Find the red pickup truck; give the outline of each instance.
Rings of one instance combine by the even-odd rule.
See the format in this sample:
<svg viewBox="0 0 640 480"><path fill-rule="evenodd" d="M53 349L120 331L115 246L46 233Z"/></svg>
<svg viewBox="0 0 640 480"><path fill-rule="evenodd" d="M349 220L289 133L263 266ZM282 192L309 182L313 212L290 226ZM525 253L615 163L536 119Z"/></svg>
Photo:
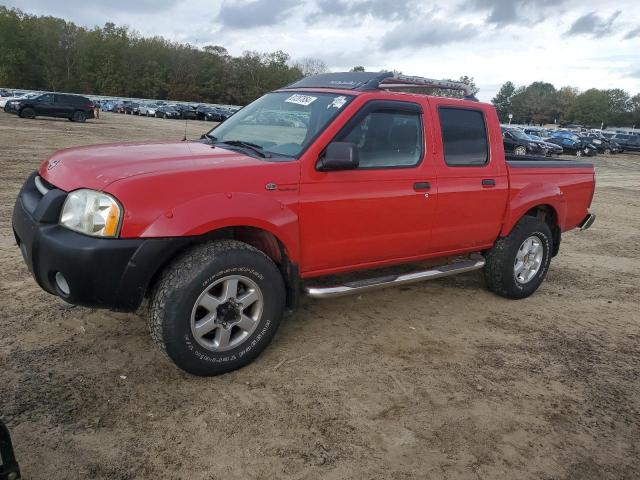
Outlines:
<svg viewBox="0 0 640 480"><path fill-rule="evenodd" d="M573 228L588 229L595 217L588 211L596 186L591 163L520 156L505 159L500 125L494 108L469 96L459 100L396 91L414 87L466 89L466 85L384 73L352 72L311 76L260 98L196 141L99 145L58 151L27 179L16 202L12 221L16 240L35 279L43 289L73 304L134 312L148 298L148 319L152 337L179 367L196 375L213 375L239 368L254 359L271 341L286 306L295 307L301 292L320 299L483 268L488 289L514 300L532 295L546 276L551 258L558 253L562 233ZM408 272L404 265L441 258L440 265ZM381 267L403 264L404 273L381 273ZM350 279L342 281L339 275L349 272ZM329 275L337 283L326 285Z"/></svg>

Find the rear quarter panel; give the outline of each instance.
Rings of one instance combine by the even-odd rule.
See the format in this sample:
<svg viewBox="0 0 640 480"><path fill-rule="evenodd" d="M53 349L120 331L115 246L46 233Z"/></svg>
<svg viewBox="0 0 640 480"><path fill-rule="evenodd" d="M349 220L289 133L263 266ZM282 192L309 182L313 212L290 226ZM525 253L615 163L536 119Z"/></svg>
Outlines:
<svg viewBox="0 0 640 480"><path fill-rule="evenodd" d="M593 197L595 182L594 170L591 164L585 163L578 166L564 167L544 167L544 161L540 161L541 166L525 166L516 162L507 162L510 181L510 191L507 211L501 235L507 235L522 216L530 209L540 205L549 205L556 211L559 227L562 232L575 228L586 216Z"/></svg>

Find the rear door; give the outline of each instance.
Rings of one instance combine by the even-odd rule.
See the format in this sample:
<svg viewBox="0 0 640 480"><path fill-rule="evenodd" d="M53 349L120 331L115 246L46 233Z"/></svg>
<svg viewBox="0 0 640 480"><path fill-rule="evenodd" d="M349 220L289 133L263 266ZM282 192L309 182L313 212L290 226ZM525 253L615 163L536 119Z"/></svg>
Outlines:
<svg viewBox="0 0 640 480"><path fill-rule="evenodd" d="M55 94L54 115L60 117L71 118L74 112L74 108L73 101L74 97L67 95L59 94Z"/></svg>
<svg viewBox="0 0 640 480"><path fill-rule="evenodd" d="M438 183L438 199L430 246L432 253L443 253L489 246L493 244L501 229L508 197L509 187L500 127L495 112L480 104L476 107L470 107L468 102L463 103L444 99L431 99L435 131L442 133L436 136L437 157L436 164Z"/></svg>
<svg viewBox="0 0 640 480"><path fill-rule="evenodd" d="M426 167L424 159L426 155L423 106L416 102L372 100L364 104L331 141L350 142L357 145L361 166L356 170L321 172L315 169L317 157L306 163L302 176L300 192L300 223L302 251L302 273L313 272L317 274L360 266L365 266L423 255L428 249L431 223L434 211L436 193L435 172Z"/></svg>

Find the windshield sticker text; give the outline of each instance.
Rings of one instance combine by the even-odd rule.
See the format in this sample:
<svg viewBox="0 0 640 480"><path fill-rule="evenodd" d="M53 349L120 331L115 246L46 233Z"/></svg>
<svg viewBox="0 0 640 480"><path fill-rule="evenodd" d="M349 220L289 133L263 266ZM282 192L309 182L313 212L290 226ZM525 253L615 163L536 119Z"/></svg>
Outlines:
<svg viewBox="0 0 640 480"><path fill-rule="evenodd" d="M305 95L295 94L285 100L285 102L297 104L305 106L307 106L314 102L318 97L309 96Z"/></svg>

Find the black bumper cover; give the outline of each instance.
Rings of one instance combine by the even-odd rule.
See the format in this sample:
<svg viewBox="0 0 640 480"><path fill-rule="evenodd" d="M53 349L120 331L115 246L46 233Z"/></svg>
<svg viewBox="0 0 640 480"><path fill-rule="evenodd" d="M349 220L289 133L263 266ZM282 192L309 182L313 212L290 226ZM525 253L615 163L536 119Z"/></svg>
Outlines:
<svg viewBox="0 0 640 480"><path fill-rule="evenodd" d="M72 304L123 311L134 311L139 307L155 274L179 251L192 242L191 238L130 239L110 239L93 237L72 231L58 225L58 216L67 193L54 188L42 196L35 187L35 172L29 178L21 190L15 205L13 215L13 228L17 243L21 250L26 264L40 287ZM66 295L56 286L55 276L58 271L64 276L69 286L70 293Z"/></svg>

